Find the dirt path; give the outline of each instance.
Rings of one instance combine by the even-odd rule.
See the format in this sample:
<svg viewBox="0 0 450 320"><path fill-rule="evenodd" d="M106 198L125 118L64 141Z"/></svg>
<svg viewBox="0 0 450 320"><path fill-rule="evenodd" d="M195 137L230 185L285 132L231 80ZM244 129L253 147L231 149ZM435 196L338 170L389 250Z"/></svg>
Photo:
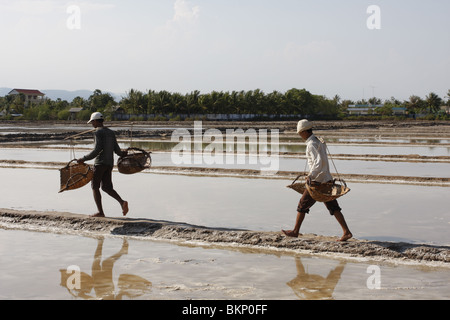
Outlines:
<svg viewBox="0 0 450 320"><path fill-rule="evenodd" d="M0 226L46 232L65 233L94 236L99 235L112 235L145 238L152 240L159 239L184 243L189 242L217 246L241 246L257 250L277 251L281 250L301 253L322 254L334 254L349 257L372 260L389 260L400 262L439 262L441 266L450 267L450 247L376 241L369 241L353 239L345 243L337 242L336 238L313 235L305 235L298 238L288 238L277 232L258 232L246 230L216 229L173 222L141 219L105 218L91 218L87 216L67 213L55 212L48 213L42 212L18 211L6 209L0 209Z"/></svg>

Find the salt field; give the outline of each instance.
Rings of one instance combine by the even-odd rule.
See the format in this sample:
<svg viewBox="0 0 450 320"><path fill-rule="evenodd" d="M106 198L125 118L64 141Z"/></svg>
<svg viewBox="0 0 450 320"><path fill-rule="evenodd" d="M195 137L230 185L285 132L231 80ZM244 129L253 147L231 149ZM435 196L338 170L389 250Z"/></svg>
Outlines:
<svg viewBox="0 0 450 320"><path fill-rule="evenodd" d="M387 258L376 259L362 255L348 255L242 246L238 244L221 245L207 242L193 242L98 233L87 234L15 224L0 219L0 270L0 299L13 299L257 299L285 300L299 299L450 299L450 270L447 262L406 261ZM252 164L247 154L245 164L182 164L187 168L211 167L218 170L216 174L181 172L173 160L170 143L153 138L141 138L141 146L152 152L153 169L131 176L113 172L114 187L130 204L129 220L140 219L166 221L216 229L245 230L267 233L277 233L293 226L299 195L286 187L293 179L278 176L220 175L222 169L259 169L259 164ZM450 178L450 162L431 158L449 156L444 134L440 145L427 146L398 140L402 145L373 144L360 138L364 145L333 142L329 144L330 153L341 155L334 161L340 173L382 176L392 176L394 181L362 181L349 183L352 192L338 200L355 239L431 246L437 248L450 247L450 213L445 205L449 188L441 184L396 183L395 176ZM74 148L56 141L8 143L0 143L1 209L27 213L35 211L59 214L63 212L85 215L93 214L95 209L90 186L59 194L59 166L86 153L94 146L88 138ZM335 219L330 216L323 204L317 203L306 218L301 233L339 238L341 231ZM294 144L280 142L279 171L299 172L305 170L304 145L298 141ZM74 265L81 270L83 287L77 291L67 288L67 269ZM369 155L417 155L429 157L420 161L412 159L392 159L365 160L358 156ZM106 215L113 218L121 218L121 209L113 199L103 196ZM381 271L381 286L375 288L368 283L374 266ZM108 261L108 269L98 270L99 261ZM14 131L8 126L0 128L4 134ZM120 146L125 149L130 143L123 139ZM85 129L74 125L72 129Z"/></svg>

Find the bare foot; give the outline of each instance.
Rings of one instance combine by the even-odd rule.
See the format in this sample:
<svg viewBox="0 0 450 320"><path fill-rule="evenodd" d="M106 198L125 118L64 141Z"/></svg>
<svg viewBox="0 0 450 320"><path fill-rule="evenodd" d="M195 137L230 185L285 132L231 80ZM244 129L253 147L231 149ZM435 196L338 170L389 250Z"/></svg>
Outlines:
<svg viewBox="0 0 450 320"><path fill-rule="evenodd" d="M344 242L352 238L353 237L352 233L346 233L341 237L342 238L336 241L340 242Z"/></svg>
<svg viewBox="0 0 450 320"><path fill-rule="evenodd" d="M105 215L101 213L96 213L96 214L89 216L92 217L105 217Z"/></svg>
<svg viewBox="0 0 450 320"><path fill-rule="evenodd" d="M298 237L299 235L299 233L296 233L293 231L282 230L282 231L286 236L291 237Z"/></svg>
<svg viewBox="0 0 450 320"><path fill-rule="evenodd" d="M123 212L123 216L126 216L129 211L128 204L127 200L126 202L125 200L122 205Z"/></svg>

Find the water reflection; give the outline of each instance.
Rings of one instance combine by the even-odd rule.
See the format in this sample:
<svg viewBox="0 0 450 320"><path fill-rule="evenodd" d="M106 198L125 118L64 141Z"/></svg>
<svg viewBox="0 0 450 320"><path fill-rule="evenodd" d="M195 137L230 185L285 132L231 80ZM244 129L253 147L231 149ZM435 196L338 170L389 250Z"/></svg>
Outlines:
<svg viewBox="0 0 450 320"><path fill-rule="evenodd" d="M344 270L346 263L341 261L338 266L331 270L330 271L326 278L316 274L310 274L305 268L300 257L296 257L296 261L297 277L286 283L294 292L297 297L303 300L329 300L333 299L333 294Z"/></svg>
<svg viewBox="0 0 450 320"><path fill-rule="evenodd" d="M125 295L129 298L136 298L145 294L151 290L152 283L144 278L135 275L127 274L121 274L118 279L118 292L116 292L113 277L113 269L114 265L123 255L128 254L128 241L124 238L121 249L115 254L107 258L102 260L102 255L104 239L99 237L92 265L91 275L84 272L80 272L80 280L78 288L72 288L70 277L72 272L65 269L60 270L61 276L61 286L66 287L69 293L76 298L89 299L116 300L121 300Z"/></svg>

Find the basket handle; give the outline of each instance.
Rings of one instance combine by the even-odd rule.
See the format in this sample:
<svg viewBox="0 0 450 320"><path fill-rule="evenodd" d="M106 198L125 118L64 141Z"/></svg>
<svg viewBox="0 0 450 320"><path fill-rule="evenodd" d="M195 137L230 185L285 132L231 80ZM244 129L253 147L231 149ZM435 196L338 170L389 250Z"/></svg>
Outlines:
<svg viewBox="0 0 450 320"><path fill-rule="evenodd" d="M69 167L71 163L79 161L76 159L74 159L70 161L69 162L66 166L65 168L68 168Z"/></svg>
<svg viewBox="0 0 450 320"><path fill-rule="evenodd" d="M134 147L130 147L126 149L126 153L127 152L132 150L142 152L147 155L151 154L151 152L148 152L142 149Z"/></svg>
<svg viewBox="0 0 450 320"><path fill-rule="evenodd" d="M300 177L305 176L307 176L305 174L302 174L298 175L292 183L292 184L296 184L295 183Z"/></svg>
<svg viewBox="0 0 450 320"><path fill-rule="evenodd" d="M346 182L342 179L338 178L340 179L334 179L333 183L334 183L335 185L338 180L346 189L347 187Z"/></svg>

